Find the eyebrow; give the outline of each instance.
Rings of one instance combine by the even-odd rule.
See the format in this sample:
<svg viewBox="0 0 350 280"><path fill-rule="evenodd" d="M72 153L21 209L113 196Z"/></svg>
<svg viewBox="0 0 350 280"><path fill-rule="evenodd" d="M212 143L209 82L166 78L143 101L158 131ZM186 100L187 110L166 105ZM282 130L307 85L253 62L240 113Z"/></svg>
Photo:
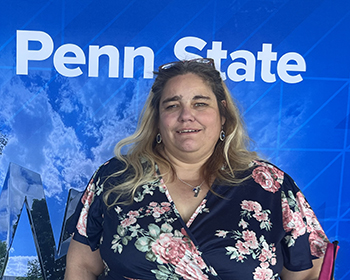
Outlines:
<svg viewBox="0 0 350 280"><path fill-rule="evenodd" d="M171 102L180 100L182 97L183 96L175 96L167 98L162 101L162 104L165 104Z"/></svg>
<svg viewBox="0 0 350 280"><path fill-rule="evenodd" d="M163 100L162 103L163 104L170 103L168 102L178 101L182 99L182 96L174 96ZM212 99L208 96L200 95L195 95L192 99L192 100L196 100L203 99L209 100Z"/></svg>
<svg viewBox="0 0 350 280"><path fill-rule="evenodd" d="M201 95L197 95L193 97L193 100L204 99L208 100L212 99L208 96Z"/></svg>

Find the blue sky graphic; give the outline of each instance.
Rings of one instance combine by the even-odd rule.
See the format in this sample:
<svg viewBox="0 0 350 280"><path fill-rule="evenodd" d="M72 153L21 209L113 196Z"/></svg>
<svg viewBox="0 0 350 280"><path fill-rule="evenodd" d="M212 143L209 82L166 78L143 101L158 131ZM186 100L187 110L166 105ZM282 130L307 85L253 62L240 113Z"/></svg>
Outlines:
<svg viewBox="0 0 350 280"><path fill-rule="evenodd" d="M343 240L343 249L350 246L345 240L345 233L349 228L350 205L345 198L349 193L349 145L349 119L350 111L349 94L350 4L347 0L333 1L288 1L284 0L188 1L107 1L103 3L96 1L68 1L62 0L40 1L17 1L2 4L0 23L3 27L0 34L0 131L8 136L9 141L0 158L0 185L2 187L10 161L40 174L44 186L56 242L59 238L68 190L72 188L82 190L97 167L113 156L114 144L134 131L138 117L153 80L143 78L143 59L135 59L135 75L133 79L123 79L123 51L125 46L148 46L155 52L155 68L166 62L175 60L174 45L181 38L194 35L208 43L201 52L192 47L186 50L205 57L212 41L221 41L223 49L227 50L227 59L222 59L221 70L225 72L232 61L228 55L235 50L248 50L256 56L263 43L270 43L279 58L287 52L297 52L305 58L307 69L302 75L304 80L297 84L286 84L278 78L275 83L265 83L260 76L261 63L257 60L255 82L234 82L228 79L227 84L240 105L250 134L255 142L255 147L292 176L303 190L330 238ZM16 30L35 30L44 31L52 37L55 45L54 52L61 45L69 43L78 45L88 56L88 45L114 45L120 52L119 78L108 78L108 60L101 57L99 78L87 77L87 65L81 65L83 75L73 78L64 77L55 70L52 56L44 61L30 62L28 75L16 75ZM6 275L24 274L27 260L37 256L25 211L23 212L15 238ZM347 279L350 272L344 267L338 269L339 279ZM276 73L276 63L273 61L271 71ZM339 256L340 262L344 261L341 250Z"/></svg>

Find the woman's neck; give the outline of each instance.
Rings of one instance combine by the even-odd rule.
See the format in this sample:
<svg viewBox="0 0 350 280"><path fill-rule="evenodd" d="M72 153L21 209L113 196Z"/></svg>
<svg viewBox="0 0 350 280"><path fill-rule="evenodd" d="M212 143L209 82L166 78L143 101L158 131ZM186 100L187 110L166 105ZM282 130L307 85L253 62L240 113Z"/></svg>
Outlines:
<svg viewBox="0 0 350 280"><path fill-rule="evenodd" d="M192 181L195 180L203 180L201 173L202 166L204 165L208 158L194 159L193 159L189 157L186 159L180 158L173 155L164 151L163 150L164 156L174 168L177 176L183 180L188 180Z"/></svg>

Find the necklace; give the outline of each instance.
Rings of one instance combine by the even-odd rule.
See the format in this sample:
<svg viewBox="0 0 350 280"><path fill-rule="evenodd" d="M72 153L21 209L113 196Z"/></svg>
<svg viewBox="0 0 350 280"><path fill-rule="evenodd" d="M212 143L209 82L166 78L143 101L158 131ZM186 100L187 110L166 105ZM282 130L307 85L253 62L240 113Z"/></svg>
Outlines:
<svg viewBox="0 0 350 280"><path fill-rule="evenodd" d="M196 186L194 186L190 184L179 178L177 174L176 175L178 179L179 180L183 183L191 187L193 192L194 192L194 197L198 197L198 195L201 189L201 186L204 184L205 180L202 181L200 185Z"/></svg>

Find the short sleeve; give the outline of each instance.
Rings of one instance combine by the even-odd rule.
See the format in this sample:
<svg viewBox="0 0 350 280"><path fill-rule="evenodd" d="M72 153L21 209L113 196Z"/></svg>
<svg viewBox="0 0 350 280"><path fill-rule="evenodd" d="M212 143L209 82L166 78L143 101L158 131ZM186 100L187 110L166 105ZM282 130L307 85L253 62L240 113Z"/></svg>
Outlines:
<svg viewBox="0 0 350 280"><path fill-rule="evenodd" d="M73 239L77 241L90 246L93 251L98 249L103 231L103 224L105 204L103 200L103 189L104 175L103 177L104 166L109 163L107 162L96 171L92 177L83 193L70 222L68 231L72 234L73 232Z"/></svg>
<svg viewBox="0 0 350 280"><path fill-rule="evenodd" d="M319 258L324 256L327 245L329 242L314 212L304 196L291 177L285 174L281 190L282 215L283 223L283 227L285 232L285 236L282 242L282 248L284 260L284 266L291 271L299 271L311 268L313 259Z"/></svg>

